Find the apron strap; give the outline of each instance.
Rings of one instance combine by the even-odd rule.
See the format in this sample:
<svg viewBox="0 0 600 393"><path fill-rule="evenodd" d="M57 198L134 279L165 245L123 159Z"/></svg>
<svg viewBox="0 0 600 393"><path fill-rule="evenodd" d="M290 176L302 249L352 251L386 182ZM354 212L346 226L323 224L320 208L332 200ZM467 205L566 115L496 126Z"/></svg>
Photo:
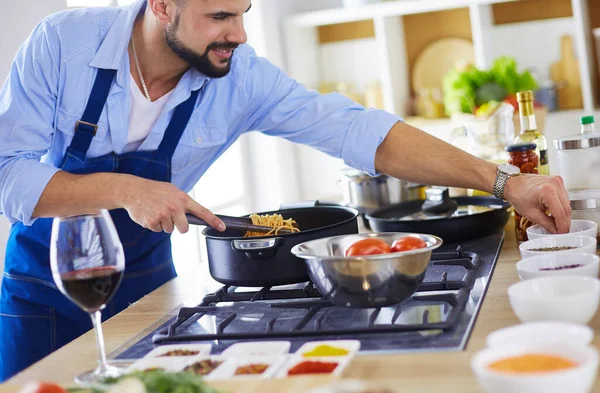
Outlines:
<svg viewBox="0 0 600 393"><path fill-rule="evenodd" d="M160 156L167 157L172 157L175 150L194 110L198 95L199 95L199 89L191 92L190 98L178 105L166 130L162 141L157 150L157 152Z"/></svg>
<svg viewBox="0 0 600 393"><path fill-rule="evenodd" d="M92 139L95 135L97 130L100 117L107 100L112 83L117 71L108 69L99 69L82 118L76 124L74 136L70 145L70 149L78 151L84 158L90 146Z"/></svg>

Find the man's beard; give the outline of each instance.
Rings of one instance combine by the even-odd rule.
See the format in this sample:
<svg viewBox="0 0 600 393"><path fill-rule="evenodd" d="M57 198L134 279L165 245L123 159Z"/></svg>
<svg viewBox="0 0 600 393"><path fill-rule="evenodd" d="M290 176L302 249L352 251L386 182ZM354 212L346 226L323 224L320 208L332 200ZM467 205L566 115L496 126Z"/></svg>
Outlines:
<svg viewBox="0 0 600 393"><path fill-rule="evenodd" d="M229 73L231 66L231 62L232 56L227 59L221 60L221 64L227 66L223 67L216 67L210 59L209 56L210 51L214 49L235 49L240 45L227 42L223 43L213 43L209 45L204 53L200 54L185 46L178 38L176 32L179 25L180 15L178 12L173 24L168 27L165 32L166 41L175 54L201 73L211 78L220 78L225 76Z"/></svg>

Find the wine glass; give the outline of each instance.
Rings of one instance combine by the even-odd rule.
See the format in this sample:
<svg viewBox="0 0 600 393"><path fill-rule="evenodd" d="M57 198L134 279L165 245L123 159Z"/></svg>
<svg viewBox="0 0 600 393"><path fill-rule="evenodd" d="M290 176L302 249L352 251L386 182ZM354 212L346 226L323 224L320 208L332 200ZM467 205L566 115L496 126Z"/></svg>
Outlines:
<svg viewBox="0 0 600 393"><path fill-rule="evenodd" d="M101 312L116 291L122 279L125 263L123 248L112 220L107 210L102 210L96 214L54 219L52 228L50 254L51 267L53 278L60 291L78 306L90 315L96 334L96 340L100 356L100 365L94 370L82 374L75 378L77 383L84 384L96 383L104 379L121 376L121 370L107 363L101 324Z"/></svg>

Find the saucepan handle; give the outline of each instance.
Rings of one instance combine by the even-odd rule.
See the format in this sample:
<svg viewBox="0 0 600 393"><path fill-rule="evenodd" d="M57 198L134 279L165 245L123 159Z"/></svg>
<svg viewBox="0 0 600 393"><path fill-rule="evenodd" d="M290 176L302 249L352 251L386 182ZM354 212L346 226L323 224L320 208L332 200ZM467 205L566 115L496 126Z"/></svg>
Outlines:
<svg viewBox="0 0 600 393"><path fill-rule="evenodd" d="M253 239L240 239L232 240L231 245L233 250L239 252L244 252L249 259L265 259L273 257L284 243L284 239L280 237L273 237L275 238Z"/></svg>

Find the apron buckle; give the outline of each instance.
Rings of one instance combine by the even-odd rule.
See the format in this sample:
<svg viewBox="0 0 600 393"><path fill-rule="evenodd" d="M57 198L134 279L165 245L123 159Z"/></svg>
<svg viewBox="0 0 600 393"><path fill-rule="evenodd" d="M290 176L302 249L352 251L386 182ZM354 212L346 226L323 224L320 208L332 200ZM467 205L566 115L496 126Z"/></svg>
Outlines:
<svg viewBox="0 0 600 393"><path fill-rule="evenodd" d="M90 132L94 136L95 136L98 128L98 125L87 122L86 121L78 120L76 123L75 130L76 132L81 131Z"/></svg>

